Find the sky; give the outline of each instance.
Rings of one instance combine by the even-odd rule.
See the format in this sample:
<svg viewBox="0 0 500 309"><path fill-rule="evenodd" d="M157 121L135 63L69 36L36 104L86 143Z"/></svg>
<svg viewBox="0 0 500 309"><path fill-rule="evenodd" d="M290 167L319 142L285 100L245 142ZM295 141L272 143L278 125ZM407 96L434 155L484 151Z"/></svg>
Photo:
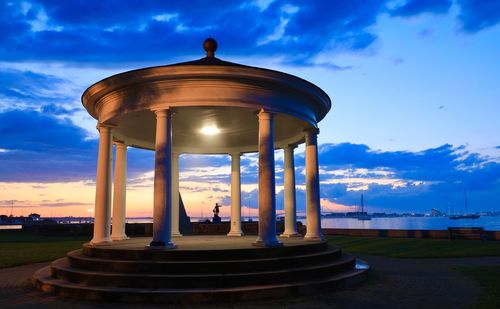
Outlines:
<svg viewBox="0 0 500 309"><path fill-rule="evenodd" d="M198 59L205 55L200 45L206 37L215 37L219 44L216 56L224 60L273 69L296 75L321 87L332 98L332 110L320 123L319 154L322 211L354 211L363 193L367 212L430 212L432 208L452 212L461 212L466 190L470 211L500 211L500 1L492 0L341 0L307 1L303 0L209 1L0 1L0 180L0 214L27 215L35 211L43 216L93 216L98 138L94 120L83 108L80 98L86 88L105 77L128 70ZM215 202L222 203L221 214L227 217L230 206L230 156L182 155L180 161L180 191L190 216L209 216ZM151 216L153 201L153 152L129 148L127 190L127 217ZM242 158L242 216L255 215L257 204L257 155L245 154ZM296 148L297 206L300 215L304 210L304 147ZM276 188L278 213L283 211L283 152L276 150Z"/></svg>

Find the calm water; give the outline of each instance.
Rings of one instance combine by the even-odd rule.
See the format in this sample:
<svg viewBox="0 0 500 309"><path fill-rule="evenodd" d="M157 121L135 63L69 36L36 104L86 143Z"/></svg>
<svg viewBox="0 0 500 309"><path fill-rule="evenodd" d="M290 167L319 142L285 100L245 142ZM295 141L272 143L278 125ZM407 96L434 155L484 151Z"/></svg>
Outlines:
<svg viewBox="0 0 500 309"><path fill-rule="evenodd" d="M366 221L348 218L322 218L322 227L327 228L341 228L364 229L403 229L416 230L420 229L439 230L445 230L449 227L464 227L466 226L483 227L487 230L500 230L500 217L483 216L477 219L469 219L451 220L446 217L408 217L386 218L372 218L372 220Z"/></svg>
<svg viewBox="0 0 500 309"><path fill-rule="evenodd" d="M373 218L369 221L364 221L351 218L322 218L322 228L341 228L364 229L403 229L416 230L420 229L439 230L445 230L449 227L464 227L466 226L483 227L487 230L495 230L500 231L500 217L487 216L483 216L477 219L471 219L451 220L446 217L408 217L386 218ZM127 223L151 223L153 218L128 218ZM0 225L0 229L21 229L22 225ZM193 217L190 219L196 223L199 218ZM305 224L305 218L299 218ZM224 221L229 221L229 218L223 218ZM251 220L258 221L256 217ZM78 222L70 222L73 223L80 223Z"/></svg>
<svg viewBox="0 0 500 309"><path fill-rule="evenodd" d="M451 220L446 217L406 217L384 218L372 218L372 220L366 221L358 220L354 218L322 218L321 223L323 228L341 228L364 229L401 229L416 230L420 229L439 230L445 230L449 227L464 227L466 226L483 227L487 230L500 230L500 217L487 216L483 216L477 219L469 219ZM299 218L298 220L304 223L306 222L305 218ZM195 223L199 218L193 218L190 219ZM252 221L258 221L257 217L252 217ZM223 221L228 221L229 218L222 217Z"/></svg>

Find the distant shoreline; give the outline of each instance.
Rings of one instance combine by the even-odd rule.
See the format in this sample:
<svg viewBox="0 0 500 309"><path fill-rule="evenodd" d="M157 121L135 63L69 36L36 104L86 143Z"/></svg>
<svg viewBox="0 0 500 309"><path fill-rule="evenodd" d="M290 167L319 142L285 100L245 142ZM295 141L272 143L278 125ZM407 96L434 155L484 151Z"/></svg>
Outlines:
<svg viewBox="0 0 500 309"><path fill-rule="evenodd" d="M443 216L413 216L381 217L372 217L369 221L359 220L355 217L322 216L321 222L322 228L353 229L395 230L440 230L445 231L450 227L480 227L490 231L500 231L500 216L482 216L476 219L451 220L447 217ZM25 222L0 222L0 230L11 229L20 229L24 223L26 225L61 224L93 224L93 218L85 217L60 217L56 218L44 218L37 221ZM127 224L139 224L152 223L152 217L131 217L126 219ZM207 217L190 217L191 223L206 222L211 222L211 218ZM258 222L258 217L253 217L243 216L241 222ZM307 219L299 215L297 219L305 225ZM223 222L229 222L229 217L222 217ZM277 222L283 221L283 217L278 217Z"/></svg>

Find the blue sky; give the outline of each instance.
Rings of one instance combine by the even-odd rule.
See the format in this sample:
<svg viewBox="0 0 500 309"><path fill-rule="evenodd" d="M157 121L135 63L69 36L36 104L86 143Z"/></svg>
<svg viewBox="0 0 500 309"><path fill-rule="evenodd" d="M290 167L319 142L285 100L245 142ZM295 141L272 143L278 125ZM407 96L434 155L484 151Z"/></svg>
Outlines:
<svg viewBox="0 0 500 309"><path fill-rule="evenodd" d="M0 213L9 211L13 205L20 213L39 208L39 212L54 213L49 207L57 207L60 214L85 214L92 205L97 149L95 122L84 110L80 101L81 93L93 83L112 74L141 67L174 63L203 57L201 42L210 35L220 42L217 57L230 61L280 70L302 77L318 85L331 96L333 104L331 112L320 124L320 161L323 210L351 210L363 191L369 211L429 212L431 208L458 210L467 189L470 204L474 211L500 210L500 56L500 2L463 0L377 1L297 1L261 0L254 1L188 1L118 1L3 1L0 5L0 206ZM181 160L181 190L193 215L198 215L199 209L215 201L229 204L229 159L225 156L183 156ZM139 194L150 194L153 159L150 151L130 150L129 179L131 215L151 213L150 206L138 202ZM243 160L243 204L248 208L256 208L256 156L244 155ZM296 155L299 210L303 208L303 148L299 148ZM282 207L282 153L277 151L277 176L278 208ZM61 194L71 185L78 194Z"/></svg>

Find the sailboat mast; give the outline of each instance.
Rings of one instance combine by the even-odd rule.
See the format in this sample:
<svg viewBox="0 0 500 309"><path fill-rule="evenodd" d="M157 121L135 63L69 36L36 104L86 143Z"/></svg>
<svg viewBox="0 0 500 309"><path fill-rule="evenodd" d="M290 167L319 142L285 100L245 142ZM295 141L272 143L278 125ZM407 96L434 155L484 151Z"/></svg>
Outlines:
<svg viewBox="0 0 500 309"><path fill-rule="evenodd" d="M468 214L467 199L466 191L464 189L464 200L465 210L465 214Z"/></svg>
<svg viewBox="0 0 500 309"><path fill-rule="evenodd" d="M364 206L363 193L361 196L361 213L365 212L364 211Z"/></svg>

